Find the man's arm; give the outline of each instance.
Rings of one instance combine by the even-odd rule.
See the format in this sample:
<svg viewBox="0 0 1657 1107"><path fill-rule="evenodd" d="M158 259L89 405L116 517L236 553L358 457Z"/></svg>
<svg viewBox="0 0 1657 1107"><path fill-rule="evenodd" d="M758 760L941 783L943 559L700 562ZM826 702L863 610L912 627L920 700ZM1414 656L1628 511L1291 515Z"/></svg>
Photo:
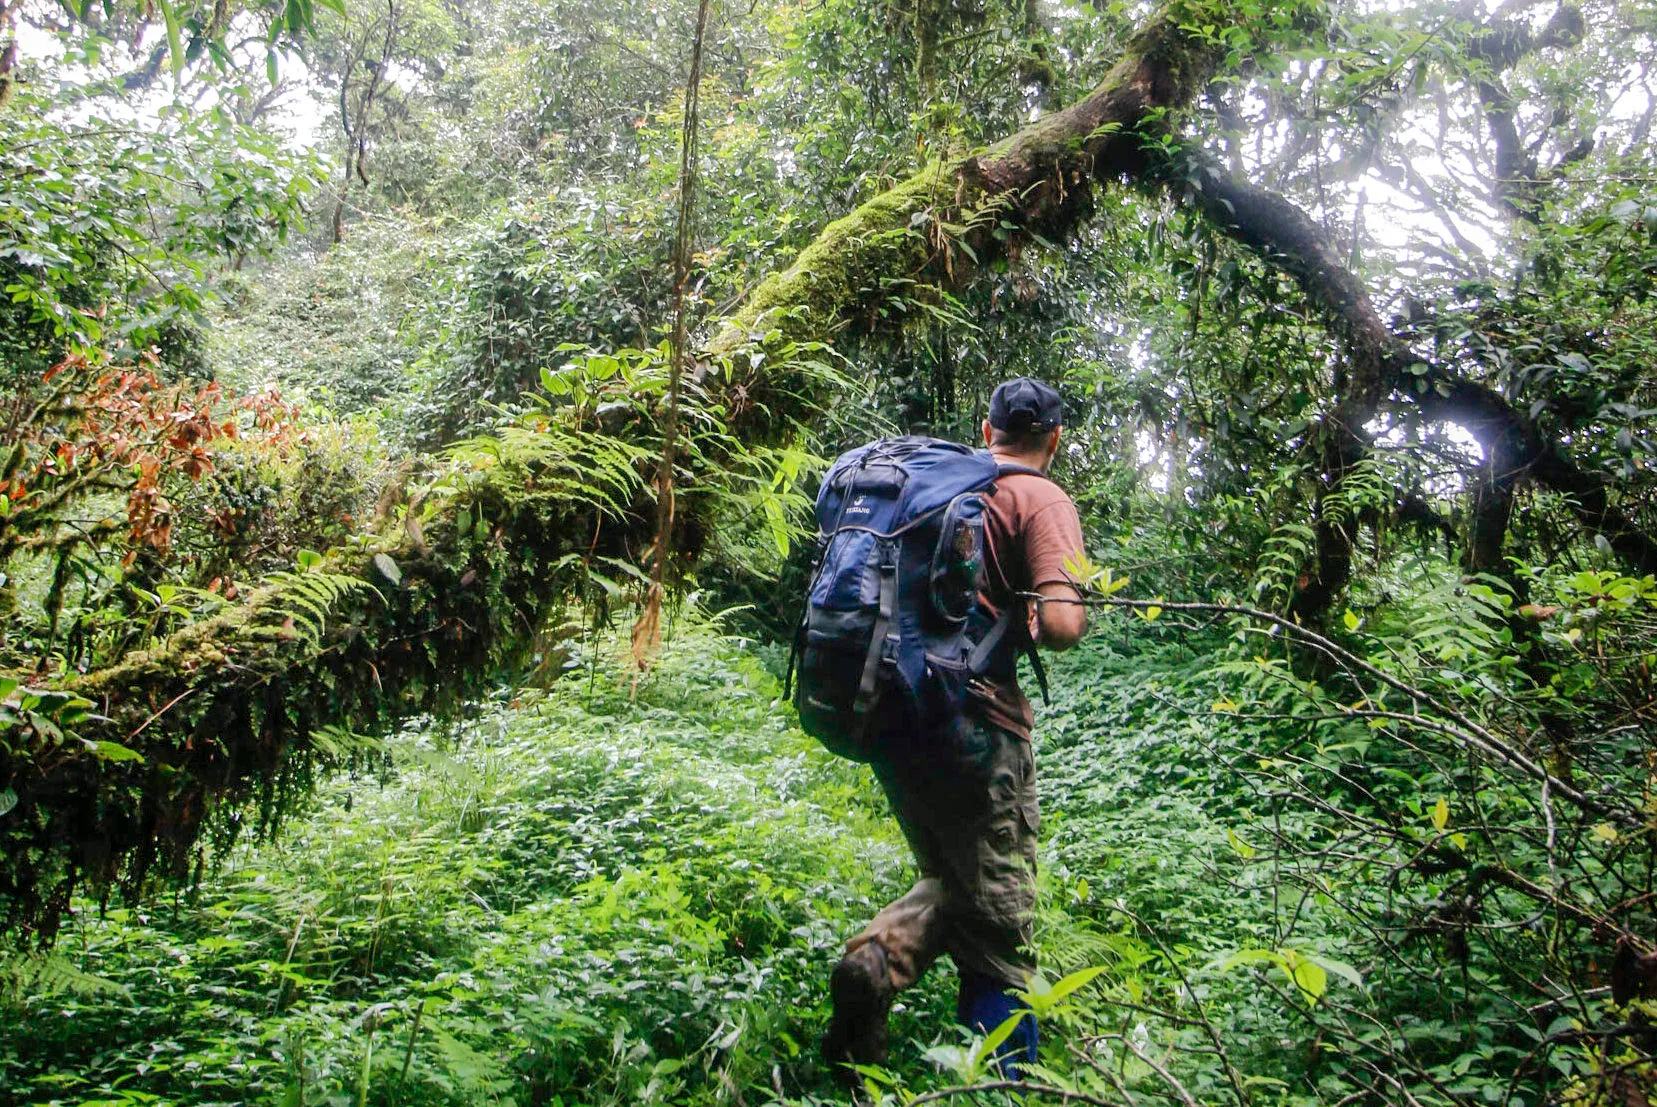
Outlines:
<svg viewBox="0 0 1657 1107"><path fill-rule="evenodd" d="M1024 520L1020 537L1033 589L1043 600L1027 600L1030 637L1040 647L1063 651L1077 645L1087 627L1086 606L1076 602L1083 596L1068 567L1083 552L1084 538L1077 510L1056 484L1047 484L1033 489L1044 500Z"/></svg>
<svg viewBox="0 0 1657 1107"><path fill-rule="evenodd" d="M1031 637L1040 647L1060 651L1069 649L1078 644L1085 632L1087 624L1087 607L1078 601L1081 595L1074 585L1062 582L1051 582L1037 586L1036 592L1044 597L1044 601L1031 601Z"/></svg>

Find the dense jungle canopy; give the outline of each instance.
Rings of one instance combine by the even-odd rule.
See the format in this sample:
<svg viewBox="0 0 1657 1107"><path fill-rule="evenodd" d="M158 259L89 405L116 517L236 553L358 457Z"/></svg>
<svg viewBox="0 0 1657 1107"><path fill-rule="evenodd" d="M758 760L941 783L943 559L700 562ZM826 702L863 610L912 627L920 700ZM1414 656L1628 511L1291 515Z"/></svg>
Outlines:
<svg viewBox="0 0 1657 1107"><path fill-rule="evenodd" d="M26 1104L805 1103L838 1096L815 1050L839 945L913 876L909 855L866 768L833 758L800 732L780 680L813 546L812 496L830 458L876 435L912 431L972 442L995 381L1026 373L1060 386L1070 411L1055 475L1081 506L1096 613L1087 640L1058 664L1035 730L1043 809L1035 1003L1046 1029L1032 1103L1648 1107L1657 1097L1657 156L1657 9L1645 0L610 0L0 0L0 1023L0 1102ZM936 971L896 1012L897 1053L865 1090L892 1103L1005 1099Z"/></svg>

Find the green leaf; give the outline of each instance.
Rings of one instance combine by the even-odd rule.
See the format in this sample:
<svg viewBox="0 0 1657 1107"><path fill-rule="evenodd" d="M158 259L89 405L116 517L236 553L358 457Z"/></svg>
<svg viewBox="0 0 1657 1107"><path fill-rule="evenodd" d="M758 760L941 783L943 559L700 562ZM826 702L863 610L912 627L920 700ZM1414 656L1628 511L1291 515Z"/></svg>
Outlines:
<svg viewBox="0 0 1657 1107"><path fill-rule="evenodd" d="M143 762L144 758L140 753L128 747L109 741L99 741L89 744L92 751L100 760L116 762L133 761Z"/></svg>
<svg viewBox="0 0 1657 1107"><path fill-rule="evenodd" d="M971 1056L967 1050L961 1046L949 1044L940 1044L929 1048L923 1054L923 1059L954 1074L962 1082L971 1082L972 1062ZM872 1088L873 1094L868 1102L879 1102L879 1088ZM858 1072L863 1068L858 1065Z"/></svg>
<svg viewBox="0 0 1657 1107"><path fill-rule="evenodd" d="M1056 1002L1060 1001L1093 980L1105 971L1103 965L1081 969L1062 978L1052 986L1048 994L1051 1001Z"/></svg>
<svg viewBox="0 0 1657 1107"><path fill-rule="evenodd" d="M652 582L650 576L641 568L631 563L619 558L602 557L597 559L613 567L622 573L633 578L642 584L648 585Z"/></svg>
<svg viewBox="0 0 1657 1107"><path fill-rule="evenodd" d="M616 581L596 571L589 568L587 575L589 579L598 584L605 593L608 598L613 599L619 598L622 594L622 588Z"/></svg>
<svg viewBox="0 0 1657 1107"><path fill-rule="evenodd" d="M1009 1038L1023 1018L1029 1016L1032 1012L1020 1010L1005 1020L987 1035L979 1045L975 1047L970 1058L970 1068L975 1071L987 1060L994 1057L998 1048Z"/></svg>
<svg viewBox="0 0 1657 1107"><path fill-rule="evenodd" d="M1224 972L1239 966L1267 963L1275 964L1289 972L1287 959L1280 953L1274 950L1258 948L1248 948L1236 951L1225 957L1218 966L1220 971Z"/></svg>
<svg viewBox="0 0 1657 1107"><path fill-rule="evenodd" d="M1343 614L1343 624L1349 632L1356 632L1362 621L1356 614L1349 610Z"/></svg>
<svg viewBox="0 0 1657 1107"><path fill-rule="evenodd" d="M172 3L167 0L156 0L156 5L160 10L164 19L173 72L176 78L181 73L185 62L185 58L180 41L180 27L177 13Z"/></svg>
<svg viewBox="0 0 1657 1107"><path fill-rule="evenodd" d="M786 520L780 500L774 496L767 496L762 502L762 510L768 526L769 533L780 559L786 559L790 549L790 537Z"/></svg>
<svg viewBox="0 0 1657 1107"><path fill-rule="evenodd" d="M0 791L0 816L4 816L17 806L18 800L17 792L10 788Z"/></svg>
<svg viewBox="0 0 1657 1107"><path fill-rule="evenodd" d="M1319 955L1313 954L1301 954L1314 961L1326 971L1340 977L1349 983L1355 988L1362 988L1363 982L1361 975L1354 967L1346 963Z"/></svg>
<svg viewBox="0 0 1657 1107"><path fill-rule="evenodd" d="M1307 998L1309 1002L1314 1002L1320 998L1327 989L1328 974L1321 965L1310 959L1289 951L1288 956L1291 966L1291 979Z"/></svg>

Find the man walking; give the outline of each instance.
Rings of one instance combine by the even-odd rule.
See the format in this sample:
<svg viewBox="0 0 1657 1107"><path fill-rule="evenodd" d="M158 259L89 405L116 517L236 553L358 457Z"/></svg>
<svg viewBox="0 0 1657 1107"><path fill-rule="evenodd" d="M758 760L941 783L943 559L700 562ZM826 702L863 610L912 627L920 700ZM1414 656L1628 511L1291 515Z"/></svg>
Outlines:
<svg viewBox="0 0 1657 1107"><path fill-rule="evenodd" d="M973 682L964 718L959 719L943 755L881 757L872 764L916 858L922 876L908 893L881 911L849 944L831 979L833 1017L822 1044L825 1058L835 1064L884 1064L887 1053L887 1017L895 995L915 982L941 953L950 953L962 976L956 1017L978 1033L994 1029L1020 1008L1009 989L1023 989L1036 965L1026 946L1031 935L1039 813L1030 740L1033 712L1015 677L1018 647L1072 648L1081 638L1087 621L1078 590L1064 564L1084 551L1076 505L1046 474L1058 450L1063 404L1056 390L1031 378L1015 378L996 388L981 432L1002 473L986 503L986 586L979 600L995 618L1010 605L1026 608L983 677ZM1026 1016L1001 1052L1005 1072L1036 1057L1037 1036L1033 1016ZM902 741L881 744L892 751L915 748ZM1021 592L1059 601L1027 603Z"/></svg>

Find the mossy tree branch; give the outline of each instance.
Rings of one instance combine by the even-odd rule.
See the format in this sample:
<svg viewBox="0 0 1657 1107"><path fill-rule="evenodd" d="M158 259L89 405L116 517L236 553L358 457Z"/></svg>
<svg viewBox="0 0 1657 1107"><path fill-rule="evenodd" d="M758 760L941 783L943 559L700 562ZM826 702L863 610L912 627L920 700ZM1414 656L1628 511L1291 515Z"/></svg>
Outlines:
<svg viewBox="0 0 1657 1107"><path fill-rule="evenodd" d="M180 880L200 861L203 832L221 841L240 830L253 800L261 827L277 823L321 763L364 753L357 735L374 735L411 712L450 709L481 692L496 675L558 650L548 631L587 583L586 566L597 557L635 561L651 537L652 503L641 476L618 495L579 492L589 462L573 456L567 463L505 463L439 499L385 500L386 510L367 532L317 566L268 581L222 609L105 668L57 682L57 690L91 699L99 718L76 722L67 738L18 728L0 729L0 788L16 798L0 827L0 931L50 942L79 886L137 897L155 871ZM691 519L676 538L678 548L694 553L699 533ZM333 602L315 601L316 589L328 592Z"/></svg>
<svg viewBox="0 0 1657 1107"><path fill-rule="evenodd" d="M766 278L710 344L711 352L727 351L754 333L777 327L790 339L826 339L875 316L868 308L880 297L884 281L910 279L939 288L955 286L1032 234L1057 242L1071 235L1092 211L1092 184L1142 171L1146 142L1165 129L1169 113L1188 105L1233 54L1268 35L1294 33L1305 12L1296 5L1284 5L1245 28L1238 11L1228 4L1177 0L1156 11L1127 42L1119 60L1092 93L976 154L935 162L826 227L789 267Z"/></svg>
<svg viewBox="0 0 1657 1107"><path fill-rule="evenodd" d="M372 733L402 713L460 702L492 674L532 653L536 637L582 576L578 563L607 554L635 563L648 541L652 504L641 479L619 505L563 492L557 474L528 469L475 482L434 515L408 508L423 527L387 518L320 568L339 580L366 580L378 588L346 590L311 628L287 581L257 589L236 604L108 667L64 682L61 689L93 700L104 719L78 725L81 738L133 753L100 758L76 745L13 729L0 747L0 786L18 797L0 830L0 927L50 938L80 884L138 894L153 870L186 876L204 828L235 832L247 799L261 797L261 818L280 818L284 792L303 789L316 758L291 756L331 725ZM781 331L780 341L824 338L856 324L889 279L914 279L941 288L965 280L973 268L1005 253L1020 235L1067 236L1090 211L1092 182L1135 170L1148 135L1203 88L1233 50L1252 41L1225 5L1175 0L1148 19L1094 93L974 156L935 163L831 225L789 267L759 285L743 310L705 352L710 363L741 348L754 332ZM750 441L782 433L753 403L731 407L734 431ZM697 520L689 512L674 547L693 555ZM1289 4L1263 20L1279 31L1302 9Z"/></svg>

